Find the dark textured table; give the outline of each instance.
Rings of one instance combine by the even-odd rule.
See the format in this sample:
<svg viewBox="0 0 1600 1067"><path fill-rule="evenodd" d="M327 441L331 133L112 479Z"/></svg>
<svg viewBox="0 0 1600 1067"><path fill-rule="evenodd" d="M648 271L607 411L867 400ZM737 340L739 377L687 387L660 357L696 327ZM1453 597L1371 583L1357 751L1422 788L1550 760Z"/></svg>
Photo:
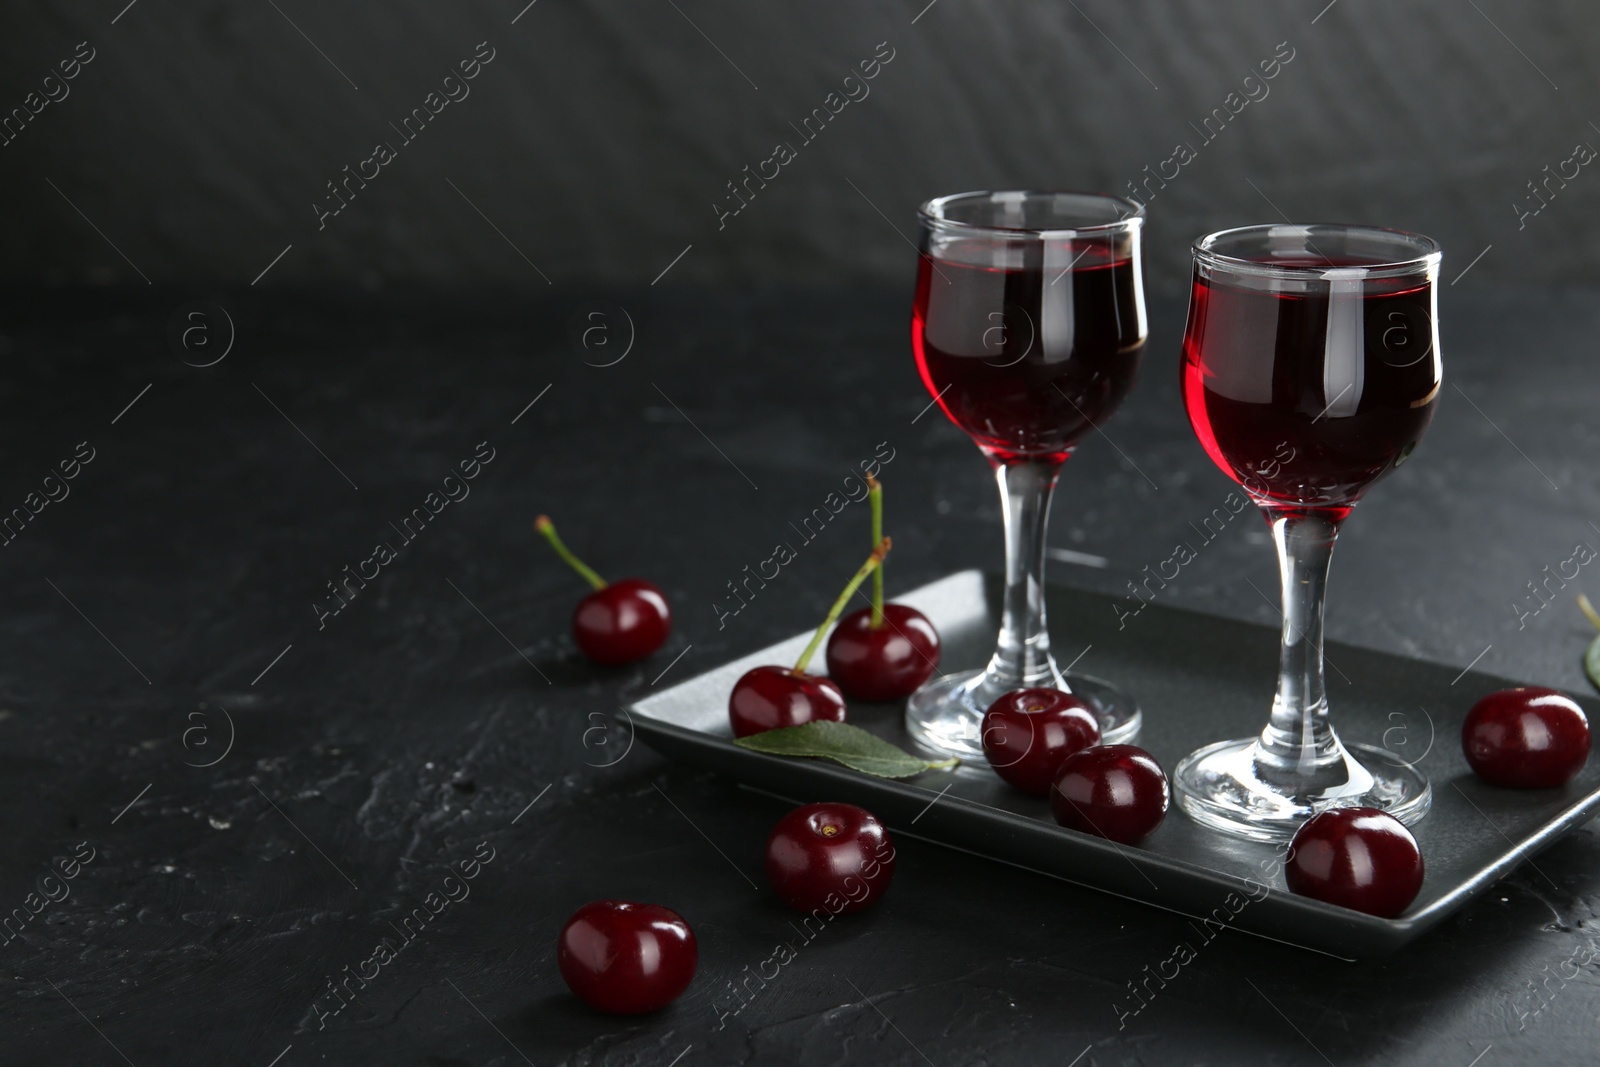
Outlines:
<svg viewBox="0 0 1600 1067"><path fill-rule="evenodd" d="M761 889L760 848L782 805L668 763L611 728L618 702L812 625L863 548L864 523L832 525L736 616L717 623L725 588L884 441L895 453L886 469L891 593L966 566L999 564L998 509L986 468L963 436L936 415L909 365L905 290L648 290L449 296L437 293L223 294L237 336L227 357L209 368L228 327L213 313L210 349L169 345L169 319L192 292L14 292L0 301L4 466L0 514L27 513L5 528L0 733L4 930L0 1062L11 1064L834 1064L1592 1064L1600 1011L1600 835L1585 827L1401 955L1352 965L1236 933L1217 938L1122 1029L1113 1004L1194 932L1182 918L906 839L892 893L878 909L829 927L735 1016L713 1007L793 933L789 914ZM1447 392L1425 446L1354 515L1334 564L1329 636L1579 690L1587 626L1570 599L1592 583L1586 569L1547 608L1528 591L1584 543L1598 546L1596 295L1472 291L1466 282L1443 295ZM1182 295L1155 297L1148 372L1125 411L1068 466L1051 544L1107 564L1055 563L1054 580L1112 592L1162 558L1230 489L1193 440L1177 400L1175 363ZM555 932L575 906L608 895L665 903L694 923L703 955L694 987L659 1016L597 1017L568 996L554 967ZM578 658L566 628L580 586L529 531L542 510L603 574L647 574L669 591L679 624L668 648L635 668L600 671ZM1264 526L1234 523L1162 594L1168 602L1271 623L1275 570ZM1390 740L1424 752L1431 724L1407 720ZM340 1001L329 986L357 970L371 979ZM328 583L379 572L337 601ZM404 948L372 964L382 938Z"/></svg>

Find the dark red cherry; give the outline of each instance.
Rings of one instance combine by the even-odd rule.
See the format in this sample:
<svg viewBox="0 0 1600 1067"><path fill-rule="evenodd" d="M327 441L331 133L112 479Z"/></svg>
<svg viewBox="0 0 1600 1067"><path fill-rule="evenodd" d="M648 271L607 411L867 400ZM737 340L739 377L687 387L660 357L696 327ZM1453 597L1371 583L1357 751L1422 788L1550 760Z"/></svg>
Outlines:
<svg viewBox="0 0 1600 1067"><path fill-rule="evenodd" d="M1463 727L1462 740L1467 761L1478 776L1490 784L1512 788L1553 788L1568 782L1584 767L1590 751L1590 735L1585 713L1573 699L1555 690L1535 686L1498 691L1482 698L1470 709Z"/></svg>
<svg viewBox="0 0 1600 1067"><path fill-rule="evenodd" d="M733 735L743 737L777 728L796 726L817 720L844 721L845 703L839 687L830 679L805 672L828 630L840 616L845 605L869 575L878 568L891 546L890 538L883 538L844 588L792 668L765 666L755 668L743 675L734 686L728 702Z"/></svg>
<svg viewBox="0 0 1600 1067"><path fill-rule="evenodd" d="M693 929L675 911L656 905L604 900L586 904L571 916L561 931L558 943L558 967L571 992L596 1009L613 1014L635 1014L660 1009L678 997L693 980L699 958Z"/></svg>
<svg viewBox="0 0 1600 1067"><path fill-rule="evenodd" d="M762 666L753 669L741 677L733 688L729 703L730 721L735 737L743 737L781 727L796 726L819 720L844 721L846 706L840 690L830 679L778 666Z"/></svg>
<svg viewBox="0 0 1600 1067"><path fill-rule="evenodd" d="M885 602L882 566L873 569L872 607L853 612L840 621L829 638L826 653L829 674L852 699L873 702L899 701L916 691L937 669L941 648L940 636L925 615L910 606ZM882 536L883 516L882 486L870 472L866 474L875 558L883 559L877 548L889 544ZM836 617L843 607L843 598L830 617Z"/></svg>
<svg viewBox="0 0 1600 1067"><path fill-rule="evenodd" d="M547 539L556 553L595 589L580 602L573 616L572 627L575 640L586 656L601 664L622 664L644 659L665 644L671 630L671 611L660 587L641 579L628 579L610 584L585 564L565 546L548 516L541 515L534 521L534 530Z"/></svg>
<svg viewBox="0 0 1600 1067"><path fill-rule="evenodd" d="M1060 763L1050 795L1052 812L1060 825L1123 843L1133 844L1148 835L1161 823L1168 807L1170 794L1167 777L1157 762L1146 751L1131 745L1099 745L1069 755Z"/></svg>
<svg viewBox="0 0 1600 1067"><path fill-rule="evenodd" d="M1376 808L1355 807L1324 810L1308 819L1295 834L1284 866L1288 889L1297 894L1385 918L1397 917L1416 898L1424 879L1424 861L1413 836L1399 820Z"/></svg>
<svg viewBox="0 0 1600 1067"><path fill-rule="evenodd" d="M1019 790L1041 797L1050 794L1059 765L1069 755L1099 743L1101 734L1096 716L1080 698L1054 689L1026 688L1005 693L989 707L983 718L981 741L986 758L1000 777Z"/></svg>
<svg viewBox="0 0 1600 1067"><path fill-rule="evenodd" d="M606 664L624 664L648 657L665 643L671 633L671 612L663 592L651 582L641 579L624 579L592 592L580 602L574 614L572 625L575 640L585 655L596 662Z"/></svg>
<svg viewBox="0 0 1600 1067"><path fill-rule="evenodd" d="M941 650L939 635L931 623L920 611L902 604L885 603L883 624L875 629L871 624L873 610L867 607L844 616L833 631L826 647L828 674L850 698L870 702L885 702L903 699L920 687L937 668Z"/></svg>
<svg viewBox="0 0 1600 1067"><path fill-rule="evenodd" d="M792 810L776 826L769 837L766 849L766 872L772 888L787 904L802 912L824 911L834 915L862 910L876 901L887 889L893 877L896 855L887 831L876 817L860 807L843 803L816 803Z"/></svg>

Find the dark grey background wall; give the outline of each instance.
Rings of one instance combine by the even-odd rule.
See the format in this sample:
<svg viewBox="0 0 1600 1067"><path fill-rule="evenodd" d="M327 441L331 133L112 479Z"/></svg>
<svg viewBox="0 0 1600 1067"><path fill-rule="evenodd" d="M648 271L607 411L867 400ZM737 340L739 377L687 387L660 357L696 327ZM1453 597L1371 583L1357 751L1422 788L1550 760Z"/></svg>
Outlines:
<svg viewBox="0 0 1600 1067"><path fill-rule="evenodd" d="M79 0L7 5L0 41L0 109L9 114L87 39L96 57L0 151L0 278L12 282L248 283L291 244L260 284L648 282L675 260L671 281L906 279L916 202L936 193L1005 185L1123 189L1186 143L1198 153L1151 201L1151 277L1160 286L1178 282L1190 238L1212 227L1279 218L1368 221L1425 231L1446 242L1448 280L1487 247L1473 280L1600 281L1600 168L1583 167L1536 216L1527 183L1563 165L1581 141L1600 147L1600 9L1582 0L1517 5L1507 0L1115 3L1108 0L872 0L848 4L691 0L336 3L289 0ZM809 145L793 128L883 42L894 52L862 100L848 104ZM483 41L495 58L409 145L392 129ZM1196 128L1284 41L1294 57L1211 143ZM785 140L799 153L741 214L717 223L727 185ZM382 140L397 145L397 157L321 230L315 205Z"/></svg>

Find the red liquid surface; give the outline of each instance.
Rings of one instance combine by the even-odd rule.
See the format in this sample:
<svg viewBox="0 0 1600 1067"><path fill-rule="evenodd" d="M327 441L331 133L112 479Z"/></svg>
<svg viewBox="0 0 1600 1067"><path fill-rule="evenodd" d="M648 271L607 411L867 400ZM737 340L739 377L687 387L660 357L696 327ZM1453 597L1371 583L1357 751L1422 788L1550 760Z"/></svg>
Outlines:
<svg viewBox="0 0 1600 1067"><path fill-rule="evenodd" d="M1430 286L1411 278L1313 286L1311 292L1274 292L1196 276L1184 344L1182 387L1188 414L1197 436L1216 465L1247 489L1259 504L1288 511L1320 511L1342 519L1367 487L1409 456L1432 419L1441 383ZM1351 265L1315 261L1316 266Z"/></svg>
<svg viewBox="0 0 1600 1067"><path fill-rule="evenodd" d="M921 378L948 418L967 433L995 462L1063 461L1086 433L1114 412L1134 384L1145 341L1142 295L1132 259L1111 260L1105 250L1091 244L1071 268L1039 264L1007 269L920 258L911 337Z"/></svg>

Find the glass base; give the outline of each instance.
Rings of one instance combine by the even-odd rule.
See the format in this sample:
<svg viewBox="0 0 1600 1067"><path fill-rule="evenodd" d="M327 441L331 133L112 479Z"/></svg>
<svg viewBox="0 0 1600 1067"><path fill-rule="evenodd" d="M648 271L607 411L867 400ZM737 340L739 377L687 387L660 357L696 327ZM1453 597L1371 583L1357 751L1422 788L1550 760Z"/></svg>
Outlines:
<svg viewBox="0 0 1600 1067"><path fill-rule="evenodd" d="M1398 756L1376 746L1342 745L1348 771L1342 784L1328 786L1313 795L1294 794L1289 787L1267 781L1257 760L1258 737L1216 743L1195 751L1178 764L1171 778L1178 806L1200 824L1231 835L1267 842L1288 841L1301 824L1316 813L1330 808L1363 806L1384 810L1405 824L1415 823L1427 813L1432 802L1428 779Z"/></svg>
<svg viewBox="0 0 1600 1067"><path fill-rule="evenodd" d="M991 704L1012 687L978 669L945 675L924 685L909 698L905 721L908 732L919 745L932 751L965 759L984 759L981 741L983 715ZM1069 673L1064 688L1091 705L1100 722L1103 744L1127 743L1138 733L1142 718L1138 705L1130 695L1100 679Z"/></svg>

